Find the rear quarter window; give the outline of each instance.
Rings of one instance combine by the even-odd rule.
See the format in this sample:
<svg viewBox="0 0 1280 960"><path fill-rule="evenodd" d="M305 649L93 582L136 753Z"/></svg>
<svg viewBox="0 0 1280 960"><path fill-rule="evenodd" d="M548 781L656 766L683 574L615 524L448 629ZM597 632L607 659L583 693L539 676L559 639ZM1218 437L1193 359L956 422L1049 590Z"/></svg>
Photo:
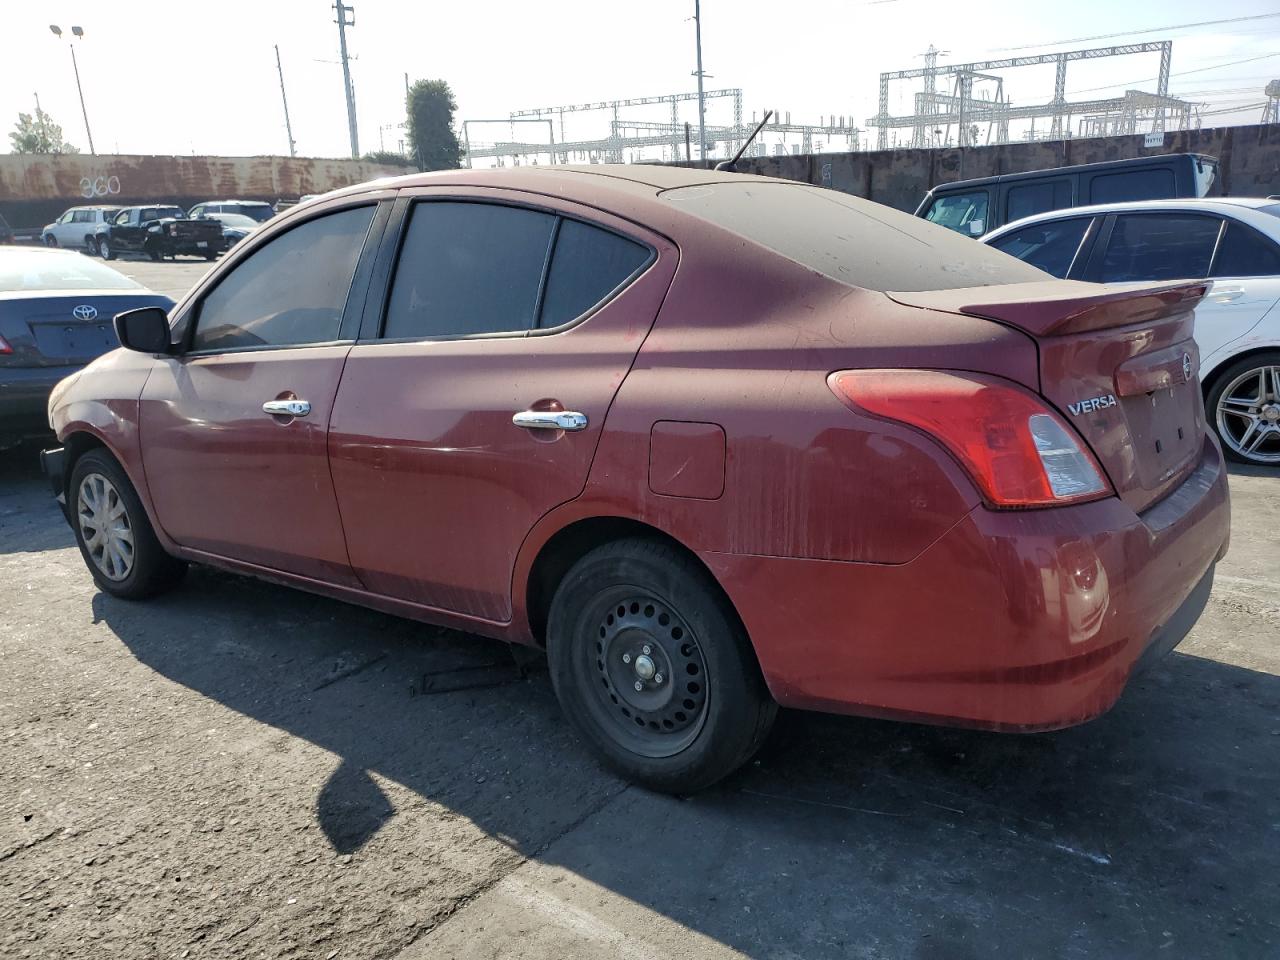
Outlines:
<svg viewBox="0 0 1280 960"><path fill-rule="evenodd" d="M989 246L919 218L858 197L800 184L751 180L721 182L666 190L659 195L668 202L839 282L869 290L910 292L1047 280L1046 274Z"/></svg>
<svg viewBox="0 0 1280 960"><path fill-rule="evenodd" d="M1096 204L1172 198L1176 196L1174 171L1166 169L1157 169L1097 175L1091 178L1089 203Z"/></svg>

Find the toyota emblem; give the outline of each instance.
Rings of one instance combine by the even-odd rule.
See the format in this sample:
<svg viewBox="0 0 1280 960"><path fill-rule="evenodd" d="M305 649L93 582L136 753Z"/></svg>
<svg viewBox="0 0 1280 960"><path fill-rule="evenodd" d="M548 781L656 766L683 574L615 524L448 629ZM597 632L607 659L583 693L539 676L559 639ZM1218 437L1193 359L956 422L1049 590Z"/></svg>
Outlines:
<svg viewBox="0 0 1280 960"><path fill-rule="evenodd" d="M94 306L86 304L82 304L74 307L72 311L73 316L79 320L86 321L91 320L97 317L98 311Z"/></svg>
<svg viewBox="0 0 1280 960"><path fill-rule="evenodd" d="M1182 369L1185 381L1191 381L1193 370L1193 363L1189 352L1184 352L1182 360Z"/></svg>

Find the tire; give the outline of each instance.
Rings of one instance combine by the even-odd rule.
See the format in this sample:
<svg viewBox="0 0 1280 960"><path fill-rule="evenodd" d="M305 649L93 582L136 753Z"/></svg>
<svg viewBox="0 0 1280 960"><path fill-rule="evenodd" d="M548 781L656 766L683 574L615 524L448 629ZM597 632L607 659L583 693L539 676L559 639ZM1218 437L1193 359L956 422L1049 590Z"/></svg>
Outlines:
<svg viewBox="0 0 1280 960"><path fill-rule="evenodd" d="M1216 376L1206 398L1206 417L1220 440L1225 455L1236 462L1259 466L1280 466L1280 350L1271 350L1247 356L1228 366Z"/></svg>
<svg viewBox="0 0 1280 960"><path fill-rule="evenodd" d="M217 256L217 252L207 252L202 255L206 261L211 261L215 260Z"/></svg>
<svg viewBox="0 0 1280 960"><path fill-rule="evenodd" d="M76 461L72 471L67 496L76 541L90 573L101 590L122 599L141 600L166 591L180 582L186 570L186 564L166 553L159 542L133 486L116 460L103 450L95 449L86 453ZM105 526L116 535L104 538L97 534ZM102 524L103 518L110 519L110 524ZM132 541L126 549L124 541Z"/></svg>
<svg viewBox="0 0 1280 960"><path fill-rule="evenodd" d="M111 248L108 238L101 236L98 240L98 251L102 259L109 261L115 259L115 253Z"/></svg>
<svg viewBox="0 0 1280 960"><path fill-rule="evenodd" d="M547 628L549 663L553 685L561 706L593 751L619 775L659 791L684 794L704 789L742 766L763 743L778 710L769 694L748 639L734 611L707 572L679 550L655 540L627 539L600 546L582 557L563 578L552 601Z"/></svg>
<svg viewBox="0 0 1280 960"><path fill-rule="evenodd" d="M158 250L154 248L148 248L146 251L151 261L158 262L162 259L162 253Z"/></svg>
<svg viewBox="0 0 1280 960"><path fill-rule="evenodd" d="M47 235L45 239L45 245L49 247L54 248L58 247L58 242L55 236L51 235Z"/></svg>
<svg viewBox="0 0 1280 960"><path fill-rule="evenodd" d="M84 238L84 246L86 251L91 254L95 254L97 251L95 238L91 235L86 235Z"/></svg>

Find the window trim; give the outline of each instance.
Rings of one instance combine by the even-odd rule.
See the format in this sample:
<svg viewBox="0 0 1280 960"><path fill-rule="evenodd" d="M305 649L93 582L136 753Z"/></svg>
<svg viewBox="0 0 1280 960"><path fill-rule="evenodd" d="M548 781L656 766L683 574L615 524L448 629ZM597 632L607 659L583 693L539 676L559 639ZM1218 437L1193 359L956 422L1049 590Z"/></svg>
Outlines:
<svg viewBox="0 0 1280 960"><path fill-rule="evenodd" d="M186 323L181 343L174 346L173 356L180 359L208 357L236 353L257 353L269 351L306 349L355 343L358 330L354 329L367 294L375 257L382 244L383 231L390 216L390 204L383 198L361 195L351 198L353 202L324 208L259 238L255 237L256 242L237 251L239 255L190 301L184 304L181 313L175 316L170 328ZM299 344L269 344L193 350L191 346L205 299L225 281L242 262L266 245L296 229L328 215L344 212L363 207L373 207L374 211L352 278L340 318L337 339Z"/></svg>
<svg viewBox="0 0 1280 960"><path fill-rule="evenodd" d="M403 195L397 199L395 212L386 233L389 238L385 262L379 265L380 295L371 297L371 310L365 310L356 344L400 344L502 339L511 340L561 334L585 322L610 303L652 267L658 261L658 250L649 241L598 222L533 200L515 200L505 197L488 197L464 194ZM575 318L553 327L535 326L527 330L498 331L469 334L447 334L436 336L384 337L389 303L414 207L419 204L435 202L468 203L510 207L544 213L556 218L545 255L535 304L534 322L540 321L547 281L559 239L561 225L564 220L573 220L613 234L643 247L650 252L645 261L589 309Z"/></svg>

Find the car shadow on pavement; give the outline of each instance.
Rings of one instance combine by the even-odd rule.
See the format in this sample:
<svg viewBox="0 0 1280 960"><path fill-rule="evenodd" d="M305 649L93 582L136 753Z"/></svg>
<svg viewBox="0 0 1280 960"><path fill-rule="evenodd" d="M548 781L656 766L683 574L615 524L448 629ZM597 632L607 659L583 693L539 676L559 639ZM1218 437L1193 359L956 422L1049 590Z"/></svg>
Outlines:
<svg viewBox="0 0 1280 960"><path fill-rule="evenodd" d="M545 671L449 693L422 692L451 669L500 662L509 654L499 643L408 622L221 572L194 568L185 587L150 604L129 604L98 594L92 608L142 665L229 708L329 751L339 759L327 782L314 784L316 820L335 852L359 854L398 813L375 778L386 778L473 824L537 864L559 868L751 957L1209 956L1260 956L1280 949L1274 907L1280 897L1275 864L1280 860L1280 678L1179 653L1133 684L1111 714L1083 727L1052 734L1015 736L786 712L756 761L721 786L691 799L667 798L624 785L590 759L561 718Z"/></svg>
<svg viewBox="0 0 1280 960"><path fill-rule="evenodd" d="M42 446L50 446L57 442L51 439L43 443L28 443L0 451L0 554L31 553L74 546L73 534L60 515L59 508L40 470L39 453Z"/></svg>

